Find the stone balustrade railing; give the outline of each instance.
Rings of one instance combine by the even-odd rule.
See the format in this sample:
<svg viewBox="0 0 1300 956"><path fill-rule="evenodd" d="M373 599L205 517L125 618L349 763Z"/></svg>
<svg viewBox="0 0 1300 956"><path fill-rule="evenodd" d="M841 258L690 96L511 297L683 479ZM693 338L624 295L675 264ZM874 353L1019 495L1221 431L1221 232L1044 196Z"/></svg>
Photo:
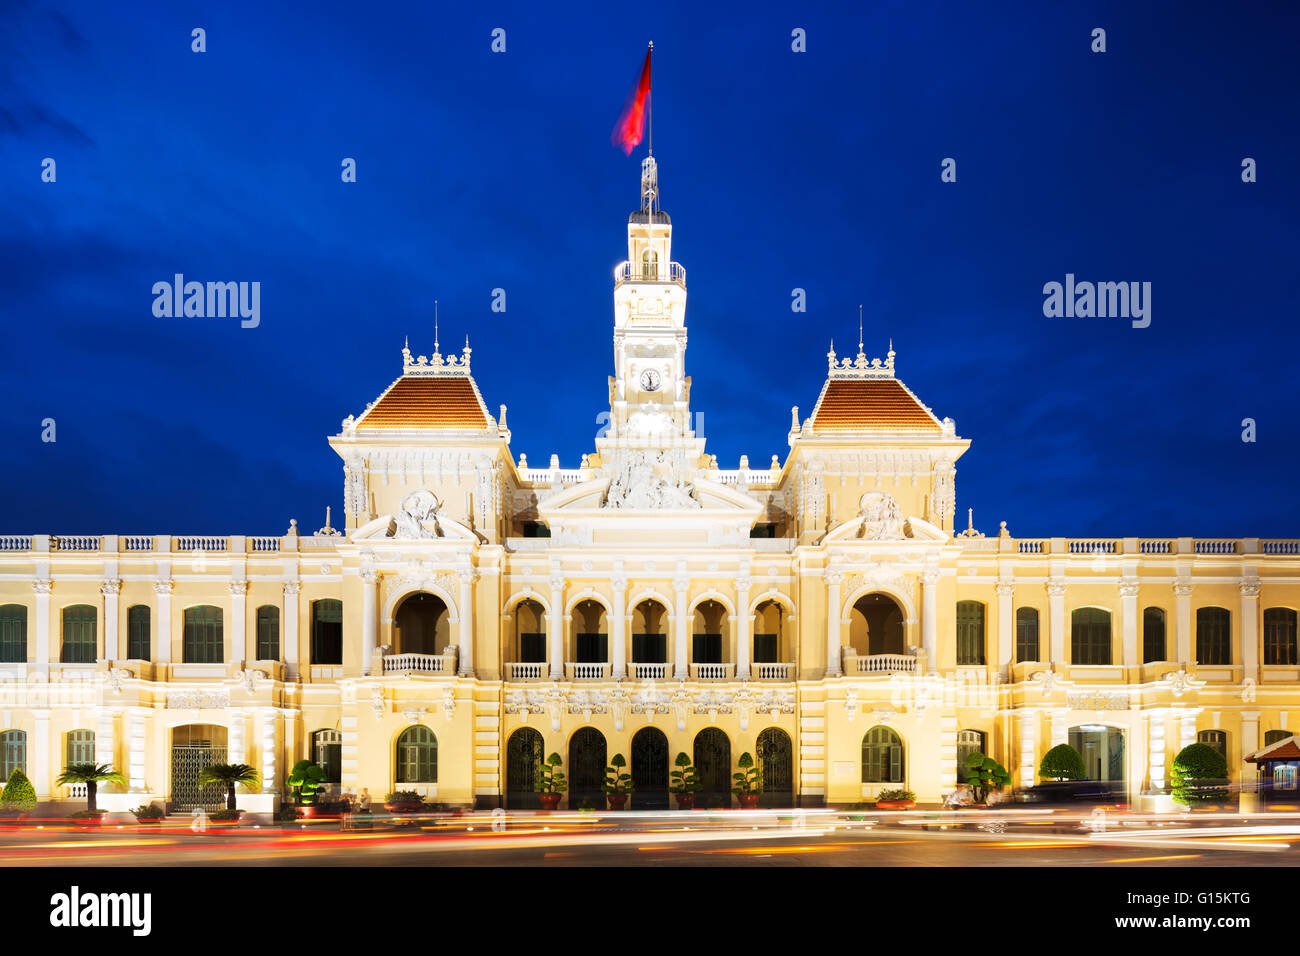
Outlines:
<svg viewBox="0 0 1300 956"><path fill-rule="evenodd" d="M455 656L451 654L441 655L410 653L383 655L382 673L389 674L423 673L434 674L451 674L455 672Z"/></svg>
<svg viewBox="0 0 1300 956"><path fill-rule="evenodd" d="M547 663L542 662L515 662L506 664L506 680L511 681L532 681L546 679L549 675Z"/></svg>
<svg viewBox="0 0 1300 956"><path fill-rule="evenodd" d="M1218 538L1162 538L1158 539L1130 538L1056 538L1021 539L1009 537L963 537L959 535L952 540L965 550L973 552L997 551L1023 554L1066 555L1095 558L1100 555L1152 555L1175 554L1202 555L1300 555L1300 539Z"/></svg>
<svg viewBox="0 0 1300 956"><path fill-rule="evenodd" d="M692 678L696 680L730 680L734 669L734 664L726 663L693 663L689 665Z"/></svg>
<svg viewBox="0 0 1300 956"><path fill-rule="evenodd" d="M761 680L772 680L787 681L793 679L795 664L788 663L755 663L751 665L751 673L754 679Z"/></svg>
<svg viewBox="0 0 1300 956"><path fill-rule="evenodd" d="M916 673L918 658L907 655L886 654L865 656L846 653L844 657L845 671L848 675L904 673L909 674Z"/></svg>
<svg viewBox="0 0 1300 956"><path fill-rule="evenodd" d="M669 678L671 672L671 665L664 663L629 663L629 673L634 679L643 680L657 680Z"/></svg>
<svg viewBox="0 0 1300 956"><path fill-rule="evenodd" d="M566 662L565 668L567 677L571 680L599 680L608 679L611 667L609 663L588 663Z"/></svg>

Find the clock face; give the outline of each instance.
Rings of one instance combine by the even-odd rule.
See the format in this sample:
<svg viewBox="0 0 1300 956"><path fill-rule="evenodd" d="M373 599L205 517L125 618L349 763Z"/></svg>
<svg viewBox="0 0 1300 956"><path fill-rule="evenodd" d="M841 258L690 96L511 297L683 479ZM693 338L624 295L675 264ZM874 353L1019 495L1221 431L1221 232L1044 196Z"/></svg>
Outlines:
<svg viewBox="0 0 1300 956"><path fill-rule="evenodd" d="M653 369L647 369L641 374L640 383L643 390L651 392L656 391L660 388L661 380L659 373Z"/></svg>

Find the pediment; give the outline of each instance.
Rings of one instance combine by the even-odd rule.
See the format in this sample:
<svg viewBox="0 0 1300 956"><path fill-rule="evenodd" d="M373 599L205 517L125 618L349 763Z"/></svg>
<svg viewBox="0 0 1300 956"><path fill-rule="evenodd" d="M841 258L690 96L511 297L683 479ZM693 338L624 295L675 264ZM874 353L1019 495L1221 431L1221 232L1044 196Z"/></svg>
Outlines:
<svg viewBox="0 0 1300 956"><path fill-rule="evenodd" d="M428 491L415 491L402 500L399 510L379 517L356 529L351 536L353 540L388 541L417 541L482 542L487 540L462 523L440 512L442 504L433 493Z"/></svg>
<svg viewBox="0 0 1300 956"><path fill-rule="evenodd" d="M669 504L662 507L642 508L611 508L605 504L611 481L610 477L601 477L540 496L536 506L539 517L549 523L556 519L578 515L615 520L622 516L651 516L670 513L675 518L697 516L712 519L746 517L754 520L762 513L762 507L756 500L729 486L705 479L696 479L693 484L695 505L688 507Z"/></svg>

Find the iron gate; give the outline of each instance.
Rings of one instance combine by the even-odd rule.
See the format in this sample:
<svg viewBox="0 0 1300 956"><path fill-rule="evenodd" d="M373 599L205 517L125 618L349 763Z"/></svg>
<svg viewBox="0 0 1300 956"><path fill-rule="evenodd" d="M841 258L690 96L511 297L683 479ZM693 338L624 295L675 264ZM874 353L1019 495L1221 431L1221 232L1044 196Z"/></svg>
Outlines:
<svg viewBox="0 0 1300 956"><path fill-rule="evenodd" d="M758 736L756 746L757 764L760 769L763 791L759 804L764 807L790 807L794 805L793 780L793 761L792 744L789 735L779 728L768 728Z"/></svg>
<svg viewBox="0 0 1300 956"><path fill-rule="evenodd" d="M669 752L667 737L656 728L646 727L635 733L631 745L631 772L634 788L630 801L632 809L666 809L669 805Z"/></svg>
<svg viewBox="0 0 1300 956"><path fill-rule="evenodd" d="M200 773L210 766L227 762L227 749L223 746L184 744L172 746L171 802L175 810L184 811L200 807L208 809L222 809L225 805L226 787L218 783L200 787L198 782Z"/></svg>
<svg viewBox="0 0 1300 956"><path fill-rule="evenodd" d="M583 727L574 733L569 745L569 809L578 809L585 803L596 809L605 809L605 795L602 789L607 761L607 745L603 734L591 727Z"/></svg>
<svg viewBox="0 0 1300 956"><path fill-rule="evenodd" d="M540 801L535 790L536 783L544 757L544 742L541 733L531 728L521 728L511 735L507 744L506 793L506 809L536 809L540 807Z"/></svg>
<svg viewBox="0 0 1300 956"><path fill-rule="evenodd" d="M731 764L729 739L723 731L717 728L706 728L698 733L694 742L694 765L702 787L699 805L704 807L731 806Z"/></svg>

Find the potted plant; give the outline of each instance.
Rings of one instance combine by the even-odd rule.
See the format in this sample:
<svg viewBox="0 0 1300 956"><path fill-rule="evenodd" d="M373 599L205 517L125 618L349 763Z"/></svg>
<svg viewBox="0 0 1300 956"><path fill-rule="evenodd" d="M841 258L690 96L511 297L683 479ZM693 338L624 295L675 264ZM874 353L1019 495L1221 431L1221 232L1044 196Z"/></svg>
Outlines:
<svg viewBox="0 0 1300 956"><path fill-rule="evenodd" d="M618 752L611 760L611 765L605 768L605 778L602 788L608 796L610 808L617 811L623 810L627 802L629 795L634 789L631 774L621 772L626 765L626 761L622 754Z"/></svg>
<svg viewBox="0 0 1300 956"><path fill-rule="evenodd" d="M135 817L138 825L143 826L160 826L165 814L164 808L152 804L145 804L131 811Z"/></svg>
<svg viewBox="0 0 1300 956"><path fill-rule="evenodd" d="M33 785L21 769L15 768L0 793L0 817L12 820L22 820L37 807L37 799Z"/></svg>
<svg viewBox="0 0 1300 956"><path fill-rule="evenodd" d="M204 787L214 784L220 784L226 786L226 812L238 813L236 803L236 786L240 784L255 787L259 785L260 779L256 770L250 765L240 763L238 764L214 764L202 770L199 776L199 785ZM220 819L214 812L212 819Z"/></svg>
<svg viewBox="0 0 1300 956"><path fill-rule="evenodd" d="M386 796L384 806L389 813L406 813L417 812L425 808L422 795L415 791L391 791Z"/></svg>
<svg viewBox="0 0 1300 956"><path fill-rule="evenodd" d="M91 763L74 763L68 765L56 779L56 783L61 786L80 783L87 784L87 809L72 816L79 820L89 820L94 816L94 826L102 821L102 814L97 809L97 784L103 782L109 782L125 785L125 777L120 773L115 771L108 765L99 765Z"/></svg>
<svg viewBox="0 0 1300 956"><path fill-rule="evenodd" d="M1174 802L1190 808L1197 805L1227 799L1227 766L1225 758L1215 749L1203 743L1193 743L1181 750L1175 758L1171 773L1172 795Z"/></svg>
<svg viewBox="0 0 1300 956"><path fill-rule="evenodd" d="M99 809L84 809L71 813L70 818L75 825L82 827L95 827L102 826L105 817L108 811Z"/></svg>
<svg viewBox="0 0 1300 956"><path fill-rule="evenodd" d="M743 752L738 761L739 772L733 773L734 785L731 792L737 796L741 809L756 809L762 792L762 784L760 768L756 766L752 756L749 752Z"/></svg>
<svg viewBox="0 0 1300 956"><path fill-rule="evenodd" d="M1061 744L1052 748L1044 755L1039 768L1039 776L1044 779L1067 780L1083 779L1088 775L1079 751L1068 744Z"/></svg>
<svg viewBox="0 0 1300 956"><path fill-rule="evenodd" d="M694 808L695 794L704 789L696 770L686 752L679 752L674 762L676 768L670 774L670 791L674 796L680 810L688 810Z"/></svg>
<svg viewBox="0 0 1300 956"><path fill-rule="evenodd" d="M552 811L556 809L563 793L567 788L567 781L565 775L558 768L562 766L562 759L558 753L552 753L539 768L535 787L543 810Z"/></svg>
<svg viewBox="0 0 1300 956"><path fill-rule="evenodd" d="M1010 784L1011 780L1010 774L1001 764L979 752L975 752L966 757L964 769L964 782L971 790L976 804L986 804L990 792Z"/></svg>
<svg viewBox="0 0 1300 956"><path fill-rule="evenodd" d="M324 770L311 760L304 759L296 762L286 781L292 792L294 806L298 808L300 816L308 818L316 815L316 795L323 786L326 774Z"/></svg>
<svg viewBox="0 0 1300 956"><path fill-rule="evenodd" d="M226 808L212 811L209 815L209 819L214 822L233 823L238 823L244 814L243 810Z"/></svg>
<svg viewBox="0 0 1300 956"><path fill-rule="evenodd" d="M882 791L877 797L875 807L880 810L907 810L915 807L915 793L905 788L896 788Z"/></svg>

